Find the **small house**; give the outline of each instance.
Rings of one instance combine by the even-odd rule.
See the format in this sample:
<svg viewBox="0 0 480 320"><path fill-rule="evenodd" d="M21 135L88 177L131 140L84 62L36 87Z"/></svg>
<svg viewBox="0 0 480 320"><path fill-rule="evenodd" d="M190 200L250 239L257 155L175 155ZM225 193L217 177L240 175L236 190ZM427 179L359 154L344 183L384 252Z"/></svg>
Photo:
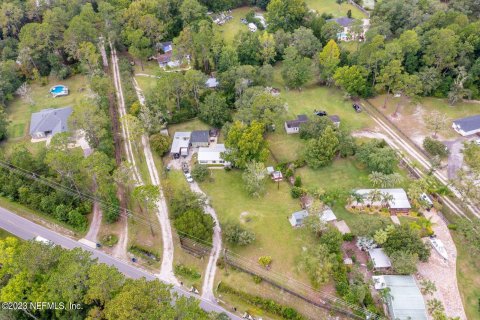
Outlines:
<svg viewBox="0 0 480 320"><path fill-rule="evenodd" d="M289 217L289 221L293 228L294 227L299 227L303 225L303 223L304 219L308 216L308 212L306 210L302 210L300 211L295 212Z"/></svg>
<svg viewBox="0 0 480 320"><path fill-rule="evenodd" d="M172 143L172 145L170 153L174 158L179 158L180 156L187 157L189 153L189 149L191 136L191 132L175 132Z"/></svg>
<svg viewBox="0 0 480 320"><path fill-rule="evenodd" d="M218 80L214 77L211 77L207 79L205 83L206 87L212 89L217 88L219 84Z"/></svg>
<svg viewBox="0 0 480 320"><path fill-rule="evenodd" d="M300 125L309 121L308 117L306 115L302 114L297 116L297 119L288 121L285 122L285 129L288 135L289 134L293 134L298 133L300 129Z"/></svg>
<svg viewBox="0 0 480 320"><path fill-rule="evenodd" d="M223 155L226 151L225 144L217 144L209 147L200 147L198 153L198 163L208 165L219 165L228 166L231 164L223 159Z"/></svg>
<svg viewBox="0 0 480 320"><path fill-rule="evenodd" d="M401 213L408 214L411 208L411 205L404 189L399 188L395 189L362 189L355 190L356 194L362 197L362 202L353 201L350 205L357 207L366 207L370 206L375 207L381 207L385 205L389 209L390 213L395 214ZM378 199L372 199L371 196L374 190L377 190L379 195ZM385 204L382 198L387 194L390 198Z"/></svg>
<svg viewBox="0 0 480 320"><path fill-rule="evenodd" d="M337 128L340 126L340 117L337 115L332 115L327 117L329 117L329 118Z"/></svg>
<svg viewBox="0 0 480 320"><path fill-rule="evenodd" d="M173 45L171 41L167 41L159 44L159 46L162 52L165 53L172 52L173 50Z"/></svg>
<svg viewBox="0 0 480 320"><path fill-rule="evenodd" d="M387 256L382 248L373 248L368 250L368 252L371 262L372 260L374 270L378 271L379 270L387 270L391 268L391 262L388 256Z"/></svg>
<svg viewBox="0 0 480 320"><path fill-rule="evenodd" d="M254 23L248 23L248 27L249 31L254 32L256 32L258 28L257 27Z"/></svg>
<svg viewBox="0 0 480 320"><path fill-rule="evenodd" d="M337 39L340 41L349 41L357 39L362 41L365 37L365 34L368 30L370 26L370 19L361 19L362 26L361 33L357 34L353 32L352 27L357 20L346 17L341 17L339 18L328 19L327 22L334 22L338 24L342 28L343 28L341 32L337 33Z"/></svg>
<svg viewBox="0 0 480 320"><path fill-rule="evenodd" d="M42 110L31 115L30 128L29 132L31 137L34 139L40 139L55 135L55 134L68 131L68 119L73 111L71 107L66 107L62 108L56 109L51 108Z"/></svg>
<svg viewBox="0 0 480 320"><path fill-rule="evenodd" d="M204 147L208 147L209 145L209 131L207 130L203 130L199 131L192 131L191 133L190 144L193 148Z"/></svg>
<svg viewBox="0 0 480 320"><path fill-rule="evenodd" d="M452 128L458 133L463 136L467 136L475 134L480 133L480 115L474 115L476 116L472 116L460 119L454 120L452 124Z"/></svg>

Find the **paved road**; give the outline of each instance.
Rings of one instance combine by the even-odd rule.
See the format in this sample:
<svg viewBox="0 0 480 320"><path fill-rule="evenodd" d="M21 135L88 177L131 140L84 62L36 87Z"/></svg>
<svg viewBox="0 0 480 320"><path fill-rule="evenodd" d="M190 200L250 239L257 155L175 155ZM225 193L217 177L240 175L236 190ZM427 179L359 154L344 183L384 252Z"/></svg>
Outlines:
<svg viewBox="0 0 480 320"><path fill-rule="evenodd" d="M5 209L0 207L0 228L5 230L14 235L20 238L27 240L40 236L51 241L56 244L68 249L79 248L91 252L93 257L97 258L99 262L114 266L122 273L126 276L132 278L140 278L144 277L149 280L159 279L156 276L129 263L113 257L101 251L89 247L72 239L59 234L42 226L36 224ZM201 300L200 305L205 311L209 312L213 311L219 313L224 312L228 314L232 320L240 320L241 318L227 311L221 307L207 300L201 298L186 291L182 288L174 286L173 290L181 295L192 296L197 299Z"/></svg>

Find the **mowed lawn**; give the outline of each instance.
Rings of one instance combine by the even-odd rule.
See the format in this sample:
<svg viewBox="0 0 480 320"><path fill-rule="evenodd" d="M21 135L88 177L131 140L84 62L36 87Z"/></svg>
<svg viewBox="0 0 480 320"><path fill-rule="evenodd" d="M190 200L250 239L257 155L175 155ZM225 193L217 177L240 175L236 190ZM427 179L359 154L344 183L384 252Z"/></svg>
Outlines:
<svg viewBox="0 0 480 320"><path fill-rule="evenodd" d="M241 31L247 31L248 29L247 25L243 24L241 21L241 19L246 17L246 15L250 10L254 10L257 12L262 12L260 9L252 7L243 7L237 8L232 10L232 14L233 18L221 26L217 26L217 30L218 30L222 33L224 40L228 43L232 43L234 39L235 35Z"/></svg>
<svg viewBox="0 0 480 320"><path fill-rule="evenodd" d="M222 170L212 170L213 182L206 182L201 184L202 189L209 197L211 202L219 217L221 224L232 223L239 223L256 234L256 242L246 247L234 247L227 244L227 248L250 260L256 264L259 257L267 255L273 258L272 271L287 276L293 276L306 282L305 278L297 272L295 260L301 252L301 248L306 246L313 241L308 233L303 229L293 229L287 219L292 213L301 209L299 201L291 198L290 193L290 187L284 182L280 183L280 189L277 191L277 184L271 181L267 181L267 194L260 198L252 198L244 190L241 171L235 170L229 172Z"/></svg>
<svg viewBox="0 0 480 320"><path fill-rule="evenodd" d="M339 4L334 0L306 0L305 2L309 8L314 10L321 14L325 13L327 14L331 14L335 17L346 17L348 10L352 10L352 17L358 19L362 19L367 18L365 14L361 11L352 5L345 2Z"/></svg>
<svg viewBox="0 0 480 320"><path fill-rule="evenodd" d="M383 108L385 96L384 94L368 100L381 112L390 117L398 127L408 135L422 135L433 134L426 129L425 120L433 111L437 111L446 114L449 119L448 127L438 133L446 139L455 138L459 136L451 127L451 121L461 118L480 114L480 105L477 103L472 103L464 102L458 103L453 106L449 105L446 99L435 98L431 97L423 97L417 102L412 102L390 97L387 103L387 107ZM396 119L391 117L395 110L398 102L400 102L399 115Z"/></svg>
<svg viewBox="0 0 480 320"><path fill-rule="evenodd" d="M83 76L77 75L64 80L57 80L51 77L49 84L41 86L37 83L31 84L31 98L34 100L32 106L25 98L17 97L7 105L6 109L11 123L8 130L9 139L17 139L22 138L28 134L31 114L40 110L47 108L59 108L69 106L73 106L78 103L84 98L88 96L89 89L87 79ZM51 87L59 84L66 85L69 89L69 95L61 97L53 98L49 91Z"/></svg>

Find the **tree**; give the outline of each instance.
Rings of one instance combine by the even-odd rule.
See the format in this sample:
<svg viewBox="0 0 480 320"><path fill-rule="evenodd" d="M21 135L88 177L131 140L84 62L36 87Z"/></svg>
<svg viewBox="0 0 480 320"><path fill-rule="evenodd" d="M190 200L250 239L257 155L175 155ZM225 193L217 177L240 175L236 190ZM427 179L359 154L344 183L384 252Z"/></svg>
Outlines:
<svg viewBox="0 0 480 320"><path fill-rule="evenodd" d="M83 130L87 141L92 148L97 148L101 142L108 134L109 120L107 116L93 100L81 100L80 103L74 105L72 114L69 118L69 128L74 131L79 130Z"/></svg>
<svg viewBox="0 0 480 320"><path fill-rule="evenodd" d="M263 163L253 161L246 164L245 170L242 176L245 188L249 194L254 197L259 197L263 195L265 191L265 179L267 175L266 169Z"/></svg>
<svg viewBox="0 0 480 320"><path fill-rule="evenodd" d="M473 171L478 172L480 172L480 145L477 144L473 142L469 142L471 143L465 143L463 152L465 161Z"/></svg>
<svg viewBox="0 0 480 320"><path fill-rule="evenodd" d="M381 70L379 75L377 79L376 90L386 90L386 93L383 105L383 109L387 107L387 101L390 93L392 92L397 93L401 86L401 82L403 70L402 62L398 60L392 60L385 66Z"/></svg>
<svg viewBox="0 0 480 320"><path fill-rule="evenodd" d="M327 126L320 138L316 139L310 139L307 143L304 156L306 162L311 168L316 169L331 164L338 150L339 145L339 141L332 127Z"/></svg>
<svg viewBox="0 0 480 320"><path fill-rule="evenodd" d="M0 106L0 141L6 138L7 136L7 130L10 123L10 122L6 113L3 108L3 107Z"/></svg>
<svg viewBox="0 0 480 320"><path fill-rule="evenodd" d="M178 216L174 221L174 225L180 235L189 237L196 241L200 240L211 244L213 232L213 228L215 224L211 216L203 213L203 211L189 209Z"/></svg>
<svg viewBox="0 0 480 320"><path fill-rule="evenodd" d="M217 67L218 72L224 72L239 65L239 60L237 52L235 48L229 45L224 47L223 48L220 55L219 61Z"/></svg>
<svg viewBox="0 0 480 320"><path fill-rule="evenodd" d="M180 12L181 17L185 25L190 24L193 22L200 20L205 18L207 13L207 8L202 5L196 0L186 0L182 2L182 3L179 10Z"/></svg>
<svg viewBox="0 0 480 320"><path fill-rule="evenodd" d="M240 64L249 65L258 65L262 57L262 47L259 38L256 34L249 31L244 31L236 34L234 41Z"/></svg>
<svg viewBox="0 0 480 320"><path fill-rule="evenodd" d="M400 226L397 226L390 234L387 240L383 245L383 247L386 253L391 256L400 251L410 254L417 254L419 259L424 262L427 261L430 255L430 247L423 243L417 230L413 229L408 225L404 225Z"/></svg>
<svg viewBox="0 0 480 320"><path fill-rule="evenodd" d="M365 95L367 88L366 77L367 73L366 69L360 66L355 65L351 66L346 66L338 68L335 72L333 78L336 85L341 87L344 90L350 95L355 97Z"/></svg>
<svg viewBox="0 0 480 320"><path fill-rule="evenodd" d="M230 113L225 96L220 93L216 92L212 92L205 97L203 102L200 105L200 112L199 116L201 120L211 125L216 128L220 128L227 122L231 119Z"/></svg>
<svg viewBox="0 0 480 320"><path fill-rule="evenodd" d="M328 280L333 267L333 259L334 255L330 254L328 248L322 244L318 244L314 246L309 248L301 253L299 260L298 268L303 271L306 272L309 277L310 281L314 288L317 288Z"/></svg>
<svg viewBox="0 0 480 320"><path fill-rule="evenodd" d="M376 171L381 172L385 174L393 174L395 166L397 162L397 157L394 150L393 150L387 145L385 141L381 140L373 140L363 144L358 147L356 154L357 159L361 162L366 165L370 172Z"/></svg>
<svg viewBox="0 0 480 320"><path fill-rule="evenodd" d="M313 76L312 69L312 62L310 58L305 57L301 57L298 52L294 47L290 46L285 50L284 61L282 67L282 78L284 79L286 86L299 89L304 85L311 80Z"/></svg>
<svg viewBox="0 0 480 320"><path fill-rule="evenodd" d="M337 22L333 21L329 21L324 24L323 25L321 29L321 36L324 41L335 40L336 40L338 36L337 35L344 29Z"/></svg>
<svg viewBox="0 0 480 320"><path fill-rule="evenodd" d="M15 4L15 2L4 2L0 8L0 25L3 35L3 39L4 39L10 36L15 37L19 33L24 15L24 11L20 7L20 6Z"/></svg>
<svg viewBox="0 0 480 320"><path fill-rule="evenodd" d="M246 125L236 120L229 129L227 135L225 142L225 146L228 152L223 155L224 159L232 163L236 167L241 168L245 168L248 162L254 161L259 162L264 162L267 158L269 153L267 142L263 137L263 135L265 128L264 124L260 122L254 121L249 125Z"/></svg>
<svg viewBox="0 0 480 320"><path fill-rule="evenodd" d="M162 156L166 154L170 148L172 139L170 137L163 134L158 133L151 136L150 137L149 142L150 140L150 145L155 152L160 156Z"/></svg>
<svg viewBox="0 0 480 320"><path fill-rule="evenodd" d="M268 269L270 268L272 261L272 257L270 256L261 256L260 258L259 256L258 262L263 268Z"/></svg>
<svg viewBox="0 0 480 320"><path fill-rule="evenodd" d="M402 182L403 178L399 173L386 174L379 172L374 171L368 176L370 181L374 187L389 188L395 187L397 185L401 182Z"/></svg>
<svg viewBox="0 0 480 320"><path fill-rule="evenodd" d="M81 42L76 54L76 58L80 61L83 67L89 75L92 75L98 70L99 66L100 55L97 52L97 50L94 44L90 42Z"/></svg>
<svg viewBox="0 0 480 320"><path fill-rule="evenodd" d="M440 72L447 68L451 68L456 64L455 58L457 57L459 45L459 38L452 29L432 29L425 34L423 38L426 42L424 50L423 60L427 66L433 66Z"/></svg>
<svg viewBox="0 0 480 320"><path fill-rule="evenodd" d="M271 0L267 7L266 19L268 24L268 28L270 32L274 32L280 29L287 31L292 31L298 28L301 24L304 18L307 13L307 6L303 0Z"/></svg>
<svg viewBox="0 0 480 320"><path fill-rule="evenodd" d="M263 122L266 126L270 126L277 122L284 113L286 108L283 100L277 96L274 96L260 87L252 87L245 90L235 104L238 110L237 114L235 115L235 119L248 124L252 122L253 120Z"/></svg>
<svg viewBox="0 0 480 320"><path fill-rule="evenodd" d="M151 42L149 38L145 36L143 31L139 29L133 29L129 28L125 30L127 41L129 45L129 53L134 57L140 60L140 64L143 72L144 68L143 61L153 54L153 51L151 47Z"/></svg>
<svg viewBox="0 0 480 320"><path fill-rule="evenodd" d="M200 97L202 90L206 88L205 81L206 83L207 78L201 71L195 70L188 70L185 74L185 83L186 89L193 97L195 104L196 108L199 108L200 102Z"/></svg>
<svg viewBox="0 0 480 320"><path fill-rule="evenodd" d="M301 139L307 140L311 139L315 139L319 137L324 133L325 129L329 126L333 128L333 122L327 117L316 117L307 121L307 122L300 125L299 135Z"/></svg>
<svg viewBox="0 0 480 320"><path fill-rule="evenodd" d="M237 224L229 224L224 228L223 233L227 242L234 245L243 246L249 245L255 241L255 233L251 231L244 229L241 225Z"/></svg>
<svg viewBox="0 0 480 320"><path fill-rule="evenodd" d="M477 182L480 177L480 173L475 171L468 173L465 170L461 169L457 173L457 177L453 181L453 185L458 192L459 192L462 199L462 205L466 207L470 202L475 205L480 205L480 187Z"/></svg>
<svg viewBox="0 0 480 320"><path fill-rule="evenodd" d="M320 69L320 75L321 79L325 81L329 86L332 82L334 73L340 62L340 50L335 40L331 39L325 46L322 51L318 55L318 61Z"/></svg>
<svg viewBox="0 0 480 320"><path fill-rule="evenodd" d="M125 186L129 186L135 182L133 168L131 163L127 161L122 161L121 163L114 172L112 176L115 182L119 184L121 184Z"/></svg>
<svg viewBox="0 0 480 320"><path fill-rule="evenodd" d="M13 99L13 95L15 91L19 88L22 83L22 77L18 74L17 67L15 61L11 60L5 61L0 61L0 73L2 76L0 79L0 106L5 105L7 101Z"/></svg>
<svg viewBox="0 0 480 320"><path fill-rule="evenodd" d="M420 283L422 294L427 295L433 295L433 293L437 291L437 289L434 281L428 280L429 279L424 279L420 281Z"/></svg>
<svg viewBox="0 0 480 320"><path fill-rule="evenodd" d="M127 114L120 119L123 125L126 129L128 133L128 137L130 141L134 146L137 151L138 151L138 143L140 139L144 133L144 129L142 124L137 117L134 116L130 114Z"/></svg>
<svg viewBox="0 0 480 320"><path fill-rule="evenodd" d="M442 113L436 110L434 110L427 115L429 116L424 116L424 120L428 129L433 132L433 137L437 139L437 133L447 128L449 121L449 119L445 113Z"/></svg>
<svg viewBox="0 0 480 320"><path fill-rule="evenodd" d="M275 61L276 52L275 47L275 40L273 34L269 33L265 31L259 36L259 40L261 48L261 53L260 53L263 64L269 64Z"/></svg>
<svg viewBox="0 0 480 320"><path fill-rule="evenodd" d="M296 29L292 34L292 39L291 46L295 47L299 55L305 57L305 56L311 58L321 49L321 45L320 41L316 38L311 29L303 27Z"/></svg>
<svg viewBox="0 0 480 320"><path fill-rule="evenodd" d="M469 76L466 71L464 66L462 66L457 69L457 76L452 84L448 93L448 101L451 106L455 105L459 101L463 101L461 100L465 98L471 96L471 90L464 88L464 83L468 80Z"/></svg>
<svg viewBox="0 0 480 320"><path fill-rule="evenodd" d="M192 177L196 180L194 181L202 182L206 180L210 177L210 171L206 165L196 164L195 164L191 172Z"/></svg>
<svg viewBox="0 0 480 320"><path fill-rule="evenodd" d="M446 158L444 157L448 156L449 152L448 148L440 141L433 139L429 137L426 137L423 141L423 146L426 151L431 155L433 156L437 156L441 158Z"/></svg>
<svg viewBox="0 0 480 320"><path fill-rule="evenodd" d="M158 186L152 185L141 185L143 186L138 186L133 190L132 197L140 203L142 204L147 213L148 219L149 224L152 235L154 235L153 225L151 220L150 215L151 210L157 209L157 202L159 201L160 191Z"/></svg>

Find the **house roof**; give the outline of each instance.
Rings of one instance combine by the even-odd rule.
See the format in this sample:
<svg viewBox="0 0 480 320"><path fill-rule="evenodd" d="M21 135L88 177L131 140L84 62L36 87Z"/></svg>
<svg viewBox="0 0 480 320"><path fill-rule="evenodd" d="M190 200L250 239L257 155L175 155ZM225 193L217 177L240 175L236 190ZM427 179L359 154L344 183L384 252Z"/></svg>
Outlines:
<svg viewBox="0 0 480 320"><path fill-rule="evenodd" d="M328 116L331 121L335 123L340 123L340 117L337 115L331 115L329 116Z"/></svg>
<svg viewBox="0 0 480 320"><path fill-rule="evenodd" d="M205 83L208 88L216 88L219 84L218 80L214 77L211 77L207 79Z"/></svg>
<svg viewBox="0 0 480 320"><path fill-rule="evenodd" d="M266 167L266 169L268 174L272 174L275 170L273 166L268 166L270 167Z"/></svg>
<svg viewBox="0 0 480 320"><path fill-rule="evenodd" d="M198 161L218 161L223 160L222 155L223 152L227 152L224 144L217 144L217 145L209 147L200 147L198 153Z"/></svg>
<svg viewBox="0 0 480 320"><path fill-rule="evenodd" d="M288 128L298 127L301 126L299 125L308 121L308 117L306 115L302 114L301 115L297 115L297 119L288 121L285 122Z"/></svg>
<svg viewBox="0 0 480 320"><path fill-rule="evenodd" d="M325 222L328 222L337 220L337 218L333 211L332 211L330 207L327 206L320 215L320 219Z"/></svg>
<svg viewBox="0 0 480 320"><path fill-rule="evenodd" d="M163 51L165 53L173 51L173 46L171 41L166 41L168 42L164 42L160 43L161 48Z"/></svg>
<svg viewBox="0 0 480 320"><path fill-rule="evenodd" d="M171 153L180 153L182 148L184 148L188 149L190 142L191 132L175 132L173 140L171 149Z"/></svg>
<svg viewBox="0 0 480 320"><path fill-rule="evenodd" d="M452 122L457 126L462 130L466 132L480 129L480 115L474 115L476 116L472 116L455 120Z"/></svg>
<svg viewBox="0 0 480 320"><path fill-rule="evenodd" d="M52 135L57 133L64 132L68 131L67 121L72 112L73 111L71 107L66 107L62 108L56 109L51 108L42 110L31 115L30 130L31 135L37 132L42 132L51 131Z"/></svg>
<svg viewBox="0 0 480 320"><path fill-rule="evenodd" d="M253 23L248 23L248 28L252 30L257 30L257 26Z"/></svg>
<svg viewBox="0 0 480 320"><path fill-rule="evenodd" d="M385 253L383 249L384 248L375 248L373 249L369 249L368 251L370 258L373 262L374 268L390 268L391 266L391 262L389 258Z"/></svg>
<svg viewBox="0 0 480 320"><path fill-rule="evenodd" d="M300 211L294 212L289 219L292 226L297 226L303 223L304 218L308 216L308 212L306 210L302 210Z"/></svg>
<svg viewBox="0 0 480 320"><path fill-rule="evenodd" d="M166 53L157 55L157 61L160 63L167 63L171 61L172 57L172 51Z"/></svg>
<svg viewBox="0 0 480 320"><path fill-rule="evenodd" d="M343 27L347 27L351 25L355 20L347 17L339 17L341 18L336 18L325 20L328 22L334 21L335 22L341 26Z"/></svg>
<svg viewBox="0 0 480 320"><path fill-rule="evenodd" d="M191 134L190 143L203 143L201 142L208 143L209 141L209 131L207 130L203 130L199 131L192 131Z"/></svg>
<svg viewBox="0 0 480 320"><path fill-rule="evenodd" d="M392 319L407 320L405 319L418 320L426 320L427 318L426 310L424 300L422 295L414 280L413 276L384 275L383 277L386 287L390 288L390 297L388 300L388 304Z"/></svg>
<svg viewBox="0 0 480 320"><path fill-rule="evenodd" d="M393 200L388 202L391 209L410 209L411 206L406 193L404 189L399 188L397 189L378 189L380 193L384 194L385 193L391 194L393 196ZM354 192L359 195L362 195L364 199L364 203L370 203L367 199L369 194L373 189L359 189ZM382 201L378 201L369 204L374 205L380 205ZM359 203L352 203L355 205L359 205Z"/></svg>

